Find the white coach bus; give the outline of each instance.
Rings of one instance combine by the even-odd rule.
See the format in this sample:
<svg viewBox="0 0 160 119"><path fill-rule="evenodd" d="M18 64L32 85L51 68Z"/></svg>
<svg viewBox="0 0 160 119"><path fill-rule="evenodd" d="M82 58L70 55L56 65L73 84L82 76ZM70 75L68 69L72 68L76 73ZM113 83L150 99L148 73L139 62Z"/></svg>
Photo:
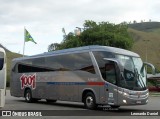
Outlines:
<svg viewBox="0 0 160 119"><path fill-rule="evenodd" d="M5 99L6 85L6 54L4 49L2 48L0 48L0 107L4 107L5 103Z"/></svg>
<svg viewBox="0 0 160 119"><path fill-rule="evenodd" d="M145 64L151 66L153 71L155 70L153 65L148 63L143 63L139 55L133 52L126 50L118 48L103 46L84 46L86 47L81 47L62 50L55 51L32 56L14 59L12 62L11 83L10 91L12 96L19 97L25 97L26 102L33 102L42 99L46 99L47 102L56 102L57 100L68 101L83 102L86 108L91 109L95 109L99 105L109 105L112 107L117 107L125 105L142 105L147 104L149 95L148 90L146 86L146 77Z"/></svg>

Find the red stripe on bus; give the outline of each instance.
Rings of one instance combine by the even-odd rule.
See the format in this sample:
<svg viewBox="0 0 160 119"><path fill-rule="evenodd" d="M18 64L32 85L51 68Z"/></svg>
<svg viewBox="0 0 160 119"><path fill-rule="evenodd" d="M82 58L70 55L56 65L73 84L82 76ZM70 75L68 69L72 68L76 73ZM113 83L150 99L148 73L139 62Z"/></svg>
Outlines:
<svg viewBox="0 0 160 119"><path fill-rule="evenodd" d="M105 85L105 82L87 82L87 85Z"/></svg>

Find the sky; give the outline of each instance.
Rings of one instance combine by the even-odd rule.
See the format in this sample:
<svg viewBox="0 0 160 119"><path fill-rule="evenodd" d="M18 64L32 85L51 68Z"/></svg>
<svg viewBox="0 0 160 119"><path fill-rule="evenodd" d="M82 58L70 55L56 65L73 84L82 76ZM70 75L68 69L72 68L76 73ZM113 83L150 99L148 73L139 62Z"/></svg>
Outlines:
<svg viewBox="0 0 160 119"><path fill-rule="evenodd" d="M58 43L62 42L63 38L62 28L65 28L66 33L72 32L78 27L83 27L83 23L87 20L92 20L96 22L100 22L104 21L117 24L124 21L128 22L136 20L137 22L144 21L160 21L160 13L159 15L160 7L160 0L0 0L0 44L1 44L11 51L14 52L23 54L24 38L24 28L26 28L37 43L36 45L32 42L25 42L25 55L33 55L42 53L47 51L48 46L52 43Z"/></svg>

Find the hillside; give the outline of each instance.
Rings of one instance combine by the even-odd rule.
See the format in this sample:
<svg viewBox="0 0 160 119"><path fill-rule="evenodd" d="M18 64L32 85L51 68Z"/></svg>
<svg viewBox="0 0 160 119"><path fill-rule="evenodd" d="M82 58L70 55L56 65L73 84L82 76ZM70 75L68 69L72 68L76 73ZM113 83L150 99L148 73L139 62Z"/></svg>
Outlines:
<svg viewBox="0 0 160 119"><path fill-rule="evenodd" d="M146 46L147 48L147 61L154 64L156 67L157 68L160 70L160 24L159 22L154 22L154 25L149 22L145 23L141 23L135 24L135 27L133 24L132 29L129 25L128 33L129 32L135 42L133 46L132 51L136 52L137 53L142 57L143 61L146 61ZM157 23L157 25L155 24Z"/></svg>
<svg viewBox="0 0 160 119"><path fill-rule="evenodd" d="M128 27L136 30L148 32L152 32L153 30L158 29L160 28L160 22L142 22L142 23L128 24Z"/></svg>
<svg viewBox="0 0 160 119"><path fill-rule="evenodd" d="M18 57L22 57L22 55L8 51L6 52L7 58L7 81L10 77L11 65L12 58L13 59Z"/></svg>

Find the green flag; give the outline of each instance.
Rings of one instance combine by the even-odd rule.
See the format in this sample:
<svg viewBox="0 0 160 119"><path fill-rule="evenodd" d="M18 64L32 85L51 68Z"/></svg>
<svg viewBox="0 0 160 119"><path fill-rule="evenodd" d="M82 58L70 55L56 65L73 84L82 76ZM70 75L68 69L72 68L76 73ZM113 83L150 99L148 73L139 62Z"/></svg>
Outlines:
<svg viewBox="0 0 160 119"><path fill-rule="evenodd" d="M25 29L25 37L24 35L25 39L25 43L26 42L30 41L35 43L36 44L37 44L33 39L29 32Z"/></svg>

